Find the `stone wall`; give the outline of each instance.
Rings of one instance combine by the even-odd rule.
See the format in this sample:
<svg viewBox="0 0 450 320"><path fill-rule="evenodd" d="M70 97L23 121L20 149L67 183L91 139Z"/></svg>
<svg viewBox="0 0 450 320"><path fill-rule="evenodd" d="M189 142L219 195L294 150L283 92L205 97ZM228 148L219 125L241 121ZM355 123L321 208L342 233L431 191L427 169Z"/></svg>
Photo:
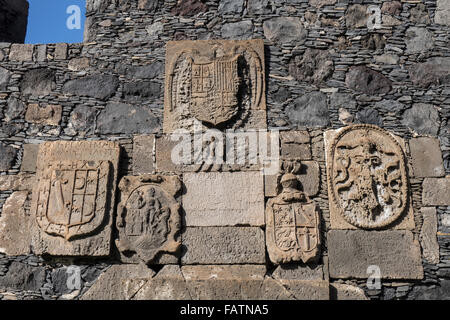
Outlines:
<svg viewBox="0 0 450 320"><path fill-rule="evenodd" d="M0 42L0 252L0 294L3 299L191 299L239 298L244 299L441 299L449 297L450 173L450 87L449 4L446 0L412 1L289 0L277 1L229 0L221 1L93 0L88 2L84 44L23 45ZM278 175L262 177L259 166L216 167L176 165L170 162L171 146L165 118L166 45L171 40L264 39L264 70L267 122L256 124L248 120L222 128L280 129L280 154L284 164L292 160L302 165L296 175L308 197L318 205L320 237L317 259L277 264L268 244L269 223L265 212L277 201L285 168ZM392 224L373 229L356 227L341 217L331 195L334 185L327 175L331 167L333 130L357 124L368 124L388 130L379 138L398 141L397 156L405 154L404 210L401 217ZM94 160L99 169L104 161L114 164L108 173L114 177L107 190L110 197L108 232L97 237L101 243L81 239L71 240L71 230L42 233L36 225L38 185L44 185L46 168L52 166L53 159L65 167L70 160L78 166L94 166L83 162ZM121 220L134 190L131 185L149 192L164 192L173 211L181 204L181 221L169 219L172 229L182 228L164 247L163 254L133 249L137 244L125 237ZM369 265L376 265L381 269L382 289L368 289ZM381 26L370 31L368 27L371 5L380 9ZM42 143L52 141L111 141L111 145L70 144L62 146ZM79 274L80 286L67 286ZM168 282L176 291L167 290Z"/></svg>
<svg viewBox="0 0 450 320"><path fill-rule="evenodd" d="M29 5L27 0L2 0L0 3L1 12L0 10L0 42L24 43L27 29L28 19L28 11Z"/></svg>

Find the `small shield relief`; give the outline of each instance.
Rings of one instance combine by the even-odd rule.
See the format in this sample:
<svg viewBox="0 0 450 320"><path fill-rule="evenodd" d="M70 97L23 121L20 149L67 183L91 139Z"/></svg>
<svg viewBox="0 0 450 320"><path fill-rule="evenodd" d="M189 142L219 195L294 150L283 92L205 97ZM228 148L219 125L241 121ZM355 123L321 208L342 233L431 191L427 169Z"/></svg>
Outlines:
<svg viewBox="0 0 450 320"><path fill-rule="evenodd" d="M212 62L202 63L197 63L191 59L191 102L190 107L193 114L198 120L216 125L225 122L229 120L238 113L238 94L240 83L238 72L238 60L240 56L237 55L230 59L221 58Z"/></svg>
<svg viewBox="0 0 450 320"><path fill-rule="evenodd" d="M63 237L68 241L92 232L99 227L102 223L106 213L105 209L106 195L110 166L108 161L61 161L52 164L46 169L41 180L36 213L37 222L42 230L51 235Z"/></svg>

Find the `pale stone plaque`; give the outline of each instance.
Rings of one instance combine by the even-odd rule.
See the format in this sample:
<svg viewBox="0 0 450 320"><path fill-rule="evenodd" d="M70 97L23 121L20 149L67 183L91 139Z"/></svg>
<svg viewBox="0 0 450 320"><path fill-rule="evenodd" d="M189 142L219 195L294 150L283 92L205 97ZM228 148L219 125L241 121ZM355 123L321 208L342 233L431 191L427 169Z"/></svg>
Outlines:
<svg viewBox="0 0 450 320"><path fill-rule="evenodd" d="M166 68L164 118L164 133L169 133L181 128L192 130L195 119L206 125L221 128L245 128L262 129L267 128L266 119L265 78L264 45L263 40L246 40L242 41L228 40L209 40L207 41L171 41L167 43L166 54Z"/></svg>
<svg viewBox="0 0 450 320"><path fill-rule="evenodd" d="M263 177L262 172L221 172L199 173L184 173L183 180L186 188L186 192L183 196L182 204L185 212L186 226L234 226L239 225L264 226L264 194Z"/></svg>
<svg viewBox="0 0 450 320"><path fill-rule="evenodd" d="M414 229L414 222L408 184L404 151L404 145L397 137L374 125L359 124L325 132L325 142L331 227L335 229L353 229L357 228L374 229L393 227L400 229Z"/></svg>
<svg viewBox="0 0 450 320"><path fill-rule="evenodd" d="M121 201L118 207L117 227L119 231L119 239L115 241L121 252L135 254L145 263L152 263L164 253L175 253L180 246L180 238L178 233L181 227L180 207L175 198L181 189L181 182L177 176L147 175L141 175L139 176L128 176L123 178L119 185L121 192Z"/></svg>
<svg viewBox="0 0 450 320"><path fill-rule="evenodd" d="M33 191L32 213L35 222L33 230L32 244L33 252L37 254L45 254L61 256L107 256L110 252L112 216L113 211L120 149L116 143L103 141L64 142L45 142L40 146L37 163L37 182Z"/></svg>

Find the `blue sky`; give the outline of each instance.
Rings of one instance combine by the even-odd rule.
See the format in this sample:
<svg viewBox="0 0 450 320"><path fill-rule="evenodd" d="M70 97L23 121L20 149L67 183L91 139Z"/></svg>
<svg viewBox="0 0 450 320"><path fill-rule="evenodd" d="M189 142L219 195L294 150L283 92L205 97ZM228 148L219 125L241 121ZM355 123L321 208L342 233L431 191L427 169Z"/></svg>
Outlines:
<svg viewBox="0 0 450 320"><path fill-rule="evenodd" d="M77 43L83 41L83 37L85 13L85 0L28 0L30 5L27 32L25 43L35 44L64 42L69 43ZM81 11L81 20L80 29L75 28L71 30L67 26L67 21L72 15L65 12L72 5L78 6ZM75 22L72 18L70 21Z"/></svg>

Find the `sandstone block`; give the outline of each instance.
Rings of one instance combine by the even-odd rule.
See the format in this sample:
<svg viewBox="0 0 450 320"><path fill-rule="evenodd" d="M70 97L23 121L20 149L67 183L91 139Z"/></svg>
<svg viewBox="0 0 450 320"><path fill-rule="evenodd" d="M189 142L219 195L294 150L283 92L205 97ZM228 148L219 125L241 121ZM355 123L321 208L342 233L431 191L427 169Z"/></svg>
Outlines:
<svg viewBox="0 0 450 320"><path fill-rule="evenodd" d="M184 173L183 180L187 192L183 196L182 203L185 214L186 226L234 226L238 225L261 226L265 225L264 216L264 196L263 175L259 172L213 172L209 173Z"/></svg>
<svg viewBox="0 0 450 320"><path fill-rule="evenodd" d="M330 290L335 291L335 296L336 300L369 300L366 296L363 289L362 289L358 287L346 284L337 283L333 283L329 285L331 286Z"/></svg>
<svg viewBox="0 0 450 320"><path fill-rule="evenodd" d="M24 62L28 62L33 60L33 57L34 45L30 44L12 44L9 56L9 59L12 61Z"/></svg>
<svg viewBox="0 0 450 320"><path fill-rule="evenodd" d="M29 104L25 116L25 121L32 123L48 125L56 126L60 124L62 113L62 105L46 105L45 107L41 107L37 104Z"/></svg>
<svg viewBox="0 0 450 320"><path fill-rule="evenodd" d="M439 263L440 258L439 249L439 245L437 239L437 228L438 224L436 212L436 208L432 207L422 207L421 211L423 218L423 223L420 235L422 249L424 258L430 263L435 264Z"/></svg>
<svg viewBox="0 0 450 320"><path fill-rule="evenodd" d="M185 280L207 280L211 279L224 280L264 280L266 272L266 265L195 265L189 266L182 266L181 271Z"/></svg>
<svg viewBox="0 0 450 320"><path fill-rule="evenodd" d="M144 135L142 136L134 136L133 141L133 174L135 175L154 172L154 158L155 135ZM166 160L169 161L169 159Z"/></svg>
<svg viewBox="0 0 450 320"><path fill-rule="evenodd" d="M443 165L442 159L442 154L439 142L439 140L435 138L425 137L420 137L418 138L412 138L409 142L413 168L415 177L441 177L445 175L445 171Z"/></svg>
<svg viewBox="0 0 450 320"><path fill-rule="evenodd" d="M37 144L25 144L23 147L24 149L22 158L21 171L25 172L29 172L33 173L36 172L36 165L37 157L39 150L39 145Z"/></svg>
<svg viewBox="0 0 450 320"><path fill-rule="evenodd" d="M424 206L445 206L450 205L450 177L446 177L444 178L426 178L423 183L423 187L422 202Z"/></svg>
<svg viewBox="0 0 450 320"><path fill-rule="evenodd" d="M182 244L185 246L181 261L183 265L198 264L264 264L266 260L265 257L265 250L264 231L257 227L187 227L182 234Z"/></svg>
<svg viewBox="0 0 450 320"><path fill-rule="evenodd" d="M331 230L327 235L330 275L331 278L359 278L363 279L368 278L371 274L367 274L369 266L379 266L382 279L423 279L423 270L420 249L418 241L414 239L412 232L404 230L393 231Z"/></svg>

